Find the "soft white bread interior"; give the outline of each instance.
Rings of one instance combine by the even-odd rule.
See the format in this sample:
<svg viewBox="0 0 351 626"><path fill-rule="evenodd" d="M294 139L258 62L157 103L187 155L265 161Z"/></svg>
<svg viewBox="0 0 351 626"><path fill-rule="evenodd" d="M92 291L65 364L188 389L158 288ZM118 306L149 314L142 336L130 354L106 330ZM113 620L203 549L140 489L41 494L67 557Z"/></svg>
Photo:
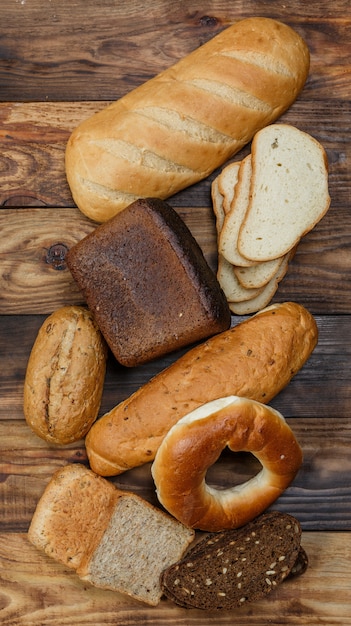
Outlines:
<svg viewBox="0 0 351 626"><path fill-rule="evenodd" d="M274 121L291 105L303 88L309 71L309 51L301 36L287 25L269 18L255 17L238 21L183 59L78 126L69 139L66 152L66 173L74 200L83 213L99 222L105 221L140 197L156 197L164 199L206 177L250 141L257 130Z"/></svg>
<svg viewBox="0 0 351 626"><path fill-rule="evenodd" d="M246 287L240 282L240 278L236 274L233 265L222 255L218 255L218 261L217 278L228 301L229 302L243 302L251 300L260 294L265 286L254 288Z"/></svg>
<svg viewBox="0 0 351 626"><path fill-rule="evenodd" d="M237 242L240 229L248 208L250 197L250 191L252 171L251 158L251 153L242 160L239 169L237 183L233 185L232 195L229 188L230 209L226 214L218 241L218 252L224 256L228 262L234 265L246 267L255 263L242 256L238 249ZM228 177L228 173L226 173L225 177Z"/></svg>
<svg viewBox="0 0 351 626"><path fill-rule="evenodd" d="M36 547L43 550L49 556L75 570L80 577L98 587L118 591L151 605L157 605L161 597L160 575L163 570L181 557L194 537L194 532L135 494L116 489L111 483L79 464L70 464L56 472L47 486L38 504L29 529L28 538Z"/></svg>
<svg viewBox="0 0 351 626"><path fill-rule="evenodd" d="M238 249L244 257L258 262L277 258L289 252L307 232L311 230L324 215L329 208L330 200L328 189L328 164L325 151L321 144L310 135L288 124L272 124L255 135L252 144L252 174L249 205L238 236Z"/></svg>
<svg viewBox="0 0 351 626"><path fill-rule="evenodd" d="M217 278L227 298L232 313L241 315L256 312L270 303L294 256L299 241L324 216L330 205L328 186L328 164L325 150L316 139L294 127L284 124L273 124L255 134L252 144L252 152L238 164L238 171L232 170L233 164L226 166L211 184L217 190L212 196L214 214L222 218L216 218L218 247L218 265ZM229 204L229 211L223 208Z"/></svg>

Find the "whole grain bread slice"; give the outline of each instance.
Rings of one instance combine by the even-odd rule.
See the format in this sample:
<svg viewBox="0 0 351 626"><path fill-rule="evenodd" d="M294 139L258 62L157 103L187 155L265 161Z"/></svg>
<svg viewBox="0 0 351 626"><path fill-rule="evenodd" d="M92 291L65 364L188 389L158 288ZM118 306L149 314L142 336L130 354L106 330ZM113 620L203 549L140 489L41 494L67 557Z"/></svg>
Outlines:
<svg viewBox="0 0 351 626"><path fill-rule="evenodd" d="M299 522L288 514L272 511L262 515L240 529L225 531L207 536L188 551L184 558L164 571L161 577L161 584L165 595L181 606L206 610L231 609L242 606L248 602L259 599L270 593L289 575L297 560L301 545L301 528Z"/></svg>
<svg viewBox="0 0 351 626"><path fill-rule="evenodd" d="M112 483L98 476L81 464L70 464L56 472L47 486L38 504L29 529L28 537L32 544L66 566L74 569L80 577L97 587L118 591L153 606L158 604L162 595L160 576L164 569L181 558L194 537L194 531L184 526L165 513L134 494L116 489Z"/></svg>
<svg viewBox="0 0 351 626"><path fill-rule="evenodd" d="M237 243L240 254L252 261L266 261L282 256L294 247L303 236L315 226L328 210L330 203L328 188L328 165L325 150L315 138L293 126L286 124L272 124L255 134L251 148L252 170L249 205L239 232Z"/></svg>

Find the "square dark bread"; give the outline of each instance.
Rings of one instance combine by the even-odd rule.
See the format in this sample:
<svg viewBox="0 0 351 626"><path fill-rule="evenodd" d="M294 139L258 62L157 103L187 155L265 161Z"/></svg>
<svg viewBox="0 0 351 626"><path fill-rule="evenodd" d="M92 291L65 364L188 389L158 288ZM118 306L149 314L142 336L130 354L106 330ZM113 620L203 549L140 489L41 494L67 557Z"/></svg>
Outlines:
<svg viewBox="0 0 351 626"><path fill-rule="evenodd" d="M232 609L242 606L248 602L260 599L270 593L290 574L302 573L307 566L307 555L301 547L301 526L295 518L287 514L274 511L266 513L239 529L214 533L205 537L189 550L182 560L166 569L161 576L161 585L164 595L177 604L186 608L194 608L206 610ZM298 561L305 566L295 568Z"/></svg>
<svg viewBox="0 0 351 626"><path fill-rule="evenodd" d="M230 311L225 297L214 273L208 264L199 245L177 212L164 201L149 198L137 200L109 221L102 224L70 249L66 258L68 266L116 359L124 366L134 366L144 363L228 329L231 321Z"/></svg>

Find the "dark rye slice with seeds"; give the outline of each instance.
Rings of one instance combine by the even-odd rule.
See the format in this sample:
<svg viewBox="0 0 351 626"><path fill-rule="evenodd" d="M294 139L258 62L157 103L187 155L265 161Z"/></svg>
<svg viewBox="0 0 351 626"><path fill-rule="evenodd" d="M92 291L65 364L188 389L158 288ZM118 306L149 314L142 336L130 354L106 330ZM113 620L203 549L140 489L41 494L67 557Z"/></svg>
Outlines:
<svg viewBox="0 0 351 626"><path fill-rule="evenodd" d="M260 599L271 592L288 576L295 565L300 551L301 529L299 522L290 515L273 511L262 515L243 527L238 529L212 534L199 541L186 555L182 560L166 569L161 576L162 590L167 597L183 607L208 610L223 609L233 609L251 601Z"/></svg>

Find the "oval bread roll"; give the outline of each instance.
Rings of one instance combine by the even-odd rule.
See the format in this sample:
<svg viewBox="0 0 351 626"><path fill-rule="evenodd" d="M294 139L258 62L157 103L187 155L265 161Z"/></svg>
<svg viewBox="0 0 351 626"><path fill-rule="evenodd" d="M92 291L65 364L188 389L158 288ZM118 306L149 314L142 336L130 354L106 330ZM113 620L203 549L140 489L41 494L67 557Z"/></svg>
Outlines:
<svg viewBox="0 0 351 626"><path fill-rule="evenodd" d="M177 421L201 405L224 396L236 395L259 401L266 404L284 387L304 364L317 344L318 332L315 320L305 308L297 303L288 302L270 306L243 322L195 347L136 391L131 397L125 400L96 422L86 436L86 448L92 471L102 475L115 475L152 460L166 434Z"/></svg>
<svg viewBox="0 0 351 626"><path fill-rule="evenodd" d="M69 139L66 152L66 173L74 200L83 213L97 222L105 221L140 197L155 197L166 199L180 190L203 179L249 142L258 130L276 120L294 101L304 86L309 71L309 51L303 39L287 25L268 18L255 17L239 21L174 65L85 121L76 128Z"/></svg>
<svg viewBox="0 0 351 626"><path fill-rule="evenodd" d="M96 418L100 407L106 368L107 350L106 344L91 314L87 309L77 306L66 306L57 310L46 319L40 329L29 357L24 384L24 413L27 423L37 435L50 443L59 444L67 444L83 438Z"/></svg>

